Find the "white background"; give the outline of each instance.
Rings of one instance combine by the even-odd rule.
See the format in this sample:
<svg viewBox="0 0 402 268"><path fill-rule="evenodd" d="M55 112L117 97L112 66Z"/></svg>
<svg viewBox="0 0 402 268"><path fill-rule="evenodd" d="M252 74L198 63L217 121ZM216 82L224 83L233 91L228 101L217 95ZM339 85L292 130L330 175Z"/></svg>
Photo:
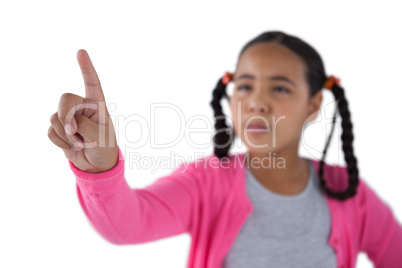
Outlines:
<svg viewBox="0 0 402 268"><path fill-rule="evenodd" d="M169 1L79 1L2 1L0 5L0 61L2 169L0 192L1 216L0 226L1 267L185 267L191 238L185 234L141 245L117 246L106 241L92 228L80 207L76 193L75 178L62 151L51 142L47 135L51 115L56 112L61 94L68 92L84 96L84 85L75 53L82 48L87 50L100 77L107 103L114 104L115 110L110 112L113 118L124 118L117 130L120 148L140 138L142 132L137 123L123 120L131 115L140 115L150 122L150 103L166 102L177 106L187 117L204 115L212 122L212 110L209 104L214 86L224 71L233 71L239 51L245 43L264 31L279 30L298 36L316 48L323 58L327 73L339 76L345 89L351 113L355 138L353 142L358 163L360 174L391 207L399 222L402 218L401 141L401 67L402 58L400 32L402 21L396 1L380 1L381 5L360 1L205 1L201 2ZM161 149L151 148L149 142L134 151L145 157L168 157L171 152L192 161L200 152L208 156L212 151L212 146L201 149L191 148L184 139L173 147ZM329 123L331 119L322 119L321 128L308 129L300 153L309 157L319 159L330 129L325 130L325 122ZM171 172L175 168L153 170L130 167L126 154L125 177L132 188L142 187ZM178 132L179 121L174 111L159 112L155 121L156 129L155 139L160 142L172 141ZM326 160L330 163L344 165L339 129L334 135ZM364 254L359 254L356 267L374 267ZM208 143L210 135L204 133L192 137L199 143ZM331 105L322 108L322 116L332 116ZM327 90L324 94L324 103L331 103L333 97ZM225 113L230 114L225 103Z"/></svg>

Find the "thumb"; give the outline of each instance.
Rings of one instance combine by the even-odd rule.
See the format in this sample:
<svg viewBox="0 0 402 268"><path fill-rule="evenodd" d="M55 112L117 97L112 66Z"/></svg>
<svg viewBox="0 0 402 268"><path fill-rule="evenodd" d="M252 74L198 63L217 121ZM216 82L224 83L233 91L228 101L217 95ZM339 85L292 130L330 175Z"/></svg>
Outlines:
<svg viewBox="0 0 402 268"><path fill-rule="evenodd" d="M95 122L86 116L84 115L75 114L75 119L77 123L77 133L81 135L83 137L84 147L87 148L99 147L100 145L105 143L104 138L105 140L105 125L102 125Z"/></svg>
<svg viewBox="0 0 402 268"><path fill-rule="evenodd" d="M100 81L91 60L88 54L84 49L80 49L77 53L77 59L80 67L84 82L85 86L85 98L90 100L101 101L105 101L104 95L101 86Z"/></svg>

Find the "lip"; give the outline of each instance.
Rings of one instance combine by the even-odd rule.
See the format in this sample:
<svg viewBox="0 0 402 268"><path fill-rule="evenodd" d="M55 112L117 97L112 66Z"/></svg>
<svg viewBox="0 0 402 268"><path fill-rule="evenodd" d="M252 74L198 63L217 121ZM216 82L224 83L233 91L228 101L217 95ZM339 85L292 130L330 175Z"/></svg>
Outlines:
<svg viewBox="0 0 402 268"><path fill-rule="evenodd" d="M255 123L250 123L247 128L248 131L253 132L269 132L269 125L268 127L265 123L253 122Z"/></svg>

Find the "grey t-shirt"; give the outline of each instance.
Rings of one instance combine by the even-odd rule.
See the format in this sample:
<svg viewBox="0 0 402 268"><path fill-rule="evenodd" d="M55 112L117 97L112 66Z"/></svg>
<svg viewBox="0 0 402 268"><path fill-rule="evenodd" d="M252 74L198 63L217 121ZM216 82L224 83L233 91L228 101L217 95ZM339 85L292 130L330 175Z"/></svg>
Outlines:
<svg viewBox="0 0 402 268"><path fill-rule="evenodd" d="M318 178L311 161L309 159L310 173L308 185L301 193L291 196L281 195L267 189L254 177L246 167L246 185L248 197L253 204L254 209L240 231L225 259L223 264L223 268L266 268L270 267L279 268L296 267L301 268L305 267L336 268L337 263L335 250L328 243L331 227L330 213L324 195L320 192Z"/></svg>

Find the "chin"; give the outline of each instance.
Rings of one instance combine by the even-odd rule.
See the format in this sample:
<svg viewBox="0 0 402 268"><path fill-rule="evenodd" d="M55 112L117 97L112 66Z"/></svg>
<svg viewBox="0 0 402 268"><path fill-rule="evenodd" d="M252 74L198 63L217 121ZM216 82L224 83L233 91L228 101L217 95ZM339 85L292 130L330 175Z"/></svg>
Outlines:
<svg viewBox="0 0 402 268"><path fill-rule="evenodd" d="M276 154L277 156L278 148L273 148L268 145L267 147L263 148L259 148L251 147L247 146L248 150L247 149L248 153L258 156L267 156L271 154L272 156L275 152L275 156Z"/></svg>

